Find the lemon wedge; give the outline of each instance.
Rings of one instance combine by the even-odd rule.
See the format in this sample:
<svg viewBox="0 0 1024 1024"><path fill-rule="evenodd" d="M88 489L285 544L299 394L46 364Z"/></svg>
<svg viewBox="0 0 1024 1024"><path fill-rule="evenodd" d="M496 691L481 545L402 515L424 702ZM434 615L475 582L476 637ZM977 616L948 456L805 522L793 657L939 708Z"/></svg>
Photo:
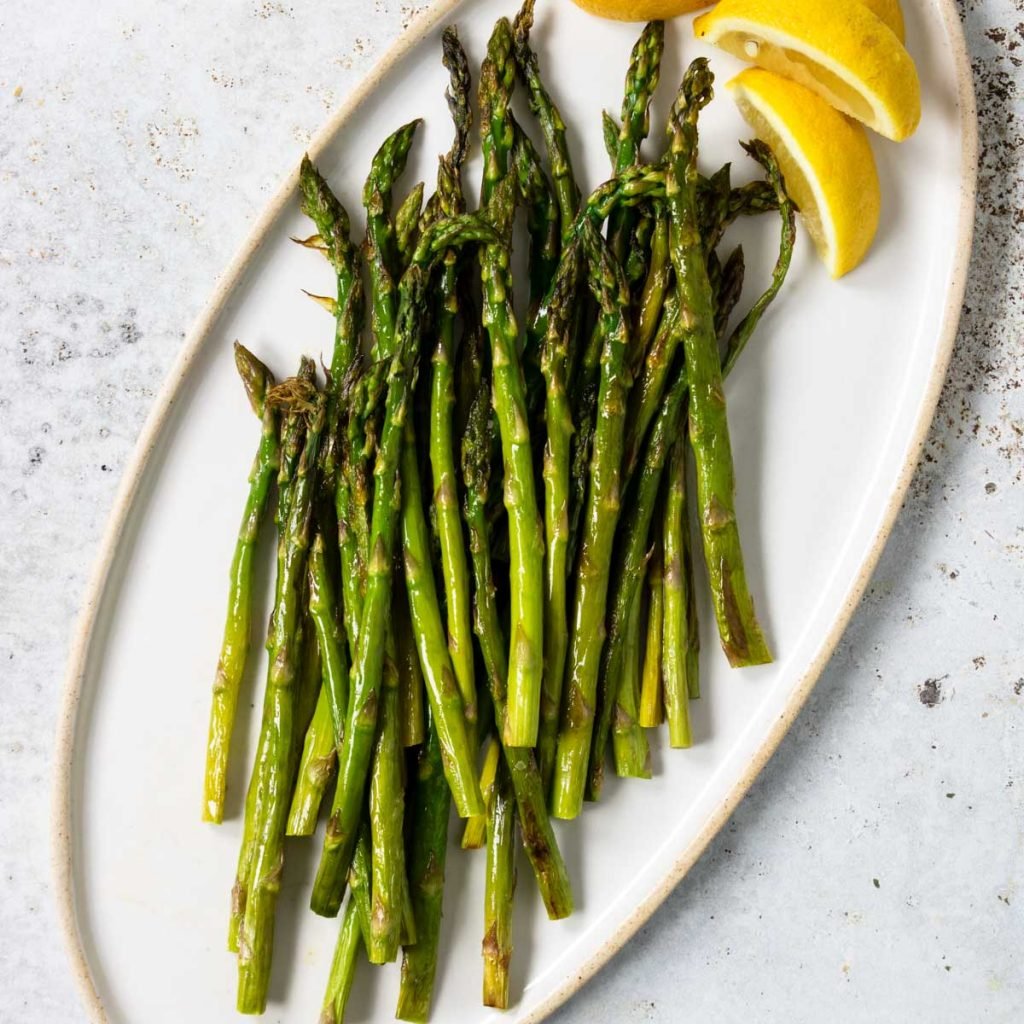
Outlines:
<svg viewBox="0 0 1024 1024"><path fill-rule="evenodd" d="M603 18L624 21L646 21L660 19L669 19L681 14L709 6L714 0L575 0L576 4L585 11Z"/></svg>
<svg viewBox="0 0 1024 1024"><path fill-rule="evenodd" d="M798 205L804 224L829 272L837 279L851 270L865 257L877 230L881 200L877 170L865 130L802 85L767 71L751 68L726 83L741 112L759 138L771 147L782 169L788 193Z"/></svg>
<svg viewBox="0 0 1024 1024"><path fill-rule="evenodd" d="M833 107L861 121L887 138L899 141L911 136L920 119L920 87L914 63L894 32L860 0L722 0L714 10L694 20L695 35L739 57L798 82L827 100Z"/></svg>

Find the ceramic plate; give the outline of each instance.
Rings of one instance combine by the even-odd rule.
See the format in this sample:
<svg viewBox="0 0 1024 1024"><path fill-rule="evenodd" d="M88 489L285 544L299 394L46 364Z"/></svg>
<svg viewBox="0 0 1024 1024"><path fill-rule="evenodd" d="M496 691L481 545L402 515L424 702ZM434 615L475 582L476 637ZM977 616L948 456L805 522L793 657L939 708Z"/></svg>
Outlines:
<svg viewBox="0 0 1024 1024"><path fill-rule="evenodd" d="M696 746L682 753L655 743L653 781L609 782L601 802L558 830L580 909L560 924L545 920L527 865L520 868L509 1024L537 1021L570 994L626 941L694 862L779 743L824 665L868 580L904 493L931 418L955 333L970 246L976 132L969 67L953 0L905 0L908 40L922 75L924 114L918 134L899 147L874 138L885 204L880 235L867 263L839 283L829 280L802 235L789 281L727 386L750 580L778 660L762 670L729 671L703 614L704 696L695 709ZM222 629L227 570L258 430L235 375L230 342L240 338L283 376L303 351L318 355L331 347L332 323L299 289L328 293L332 286L326 263L288 238L308 234L291 176L227 272L157 403L117 502L73 651L59 751L54 824L58 894L76 973L93 1019L120 1024L220 1024L234 1017L235 965L224 947L228 900L239 839L241 794L258 724L253 713L234 750L228 823L219 828L200 823L200 791L210 687ZM444 1L425 13L314 142L310 152L353 211L371 154L386 134L416 113L426 119L406 181L433 180L435 156L449 145L439 38L443 25L455 21L475 63L497 16L514 13L506 2L476 0L459 5ZM625 64L638 27L598 21L563 0L542 5L536 37L551 88L573 129L578 170L589 187L608 177L599 112L618 109ZM338 924L306 910L319 843L289 842L268 1020L316 1022ZM461 1024L500 1018L479 1006L483 857L452 851L433 1020ZM707 169L732 159L738 180L755 172L736 143L749 134L723 89L702 120L701 161ZM366 970L357 978L351 1020L391 1020L398 972ZM692 39L688 18L671 24L655 124L660 124L685 61L705 52ZM776 223L743 224L750 290L760 289L772 265ZM720 86L738 69L734 60L709 52ZM249 686L261 679L263 665L253 664Z"/></svg>

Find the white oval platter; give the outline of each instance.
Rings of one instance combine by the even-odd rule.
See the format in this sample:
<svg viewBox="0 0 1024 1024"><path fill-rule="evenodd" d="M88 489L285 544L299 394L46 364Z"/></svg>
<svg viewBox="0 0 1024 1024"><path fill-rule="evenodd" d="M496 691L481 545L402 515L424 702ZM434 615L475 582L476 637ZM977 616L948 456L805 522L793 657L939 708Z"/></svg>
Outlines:
<svg viewBox="0 0 1024 1024"><path fill-rule="evenodd" d="M653 781L607 784L604 799L558 830L580 908L564 923L546 922L527 867L521 865L513 965L514 1007L505 1015L479 1008L482 856L451 852L434 1020L452 1024L497 1020L518 1024L543 1019L622 946L682 877L729 815L788 729L834 648L871 574L915 467L955 337L971 244L976 138L970 69L953 0L904 0L909 46L922 75L924 114L918 134L901 146L874 140L885 199L882 229L867 263L838 284L828 279L802 236L789 281L727 387L751 584L778 657L774 666L730 672L703 615L704 696L695 709L696 746L682 753L655 744ZM156 404L119 493L74 643L57 746L54 840L56 893L76 976L91 1018L113 1024L220 1024L233 1018L235 969L223 939L240 829L240 796L258 722L252 714L234 751L229 823L219 828L200 824L200 792L209 692L222 627L227 569L257 430L232 367L231 341L240 338L283 376L303 351L316 355L330 348L331 321L299 291L329 292L327 264L287 240L311 231L299 213L294 176L290 176L223 277ZM417 20L311 145L311 154L354 213L371 153L387 133L416 114L427 118L405 181L434 180L434 159L449 143L439 36L454 20L475 63L497 16L515 11L498 0L439 1ZM549 84L573 131L579 175L591 187L608 176L599 125L602 108L618 111L625 62L639 27L598 21L559 0L541 4L535 35ZM318 842L291 841L281 899L269 1021L315 1023L338 925L306 910ZM736 141L749 135L722 88L702 121L701 152L705 169L732 159L737 177L753 174ZM660 125L685 61L706 53L721 85L739 68L731 58L696 45L685 17L671 24L655 125ZM392 1020L398 972L363 970L357 978L350 1020ZM751 293L770 271L776 226L763 221L742 228Z"/></svg>

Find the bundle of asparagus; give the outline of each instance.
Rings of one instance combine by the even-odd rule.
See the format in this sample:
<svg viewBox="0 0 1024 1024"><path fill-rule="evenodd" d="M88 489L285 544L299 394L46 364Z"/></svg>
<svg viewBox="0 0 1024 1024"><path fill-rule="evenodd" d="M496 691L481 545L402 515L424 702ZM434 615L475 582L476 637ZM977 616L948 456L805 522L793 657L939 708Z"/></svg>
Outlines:
<svg viewBox="0 0 1024 1024"><path fill-rule="evenodd" d="M454 28L442 37L454 138L438 165L436 190L424 205L421 183L396 207L394 198L419 122L403 125L377 150L364 190L366 240L355 245L347 212L308 158L299 171L302 207L316 228L301 244L324 255L336 275L336 295L313 297L335 316L334 346L322 385L309 358L282 383L247 349L236 343L236 364L262 428L232 568L228 619L213 692L203 817L223 820L229 746L248 647L255 542L276 476L277 574L262 725L245 807L243 840L231 902L229 946L238 955L238 1010L265 1010L286 836L313 835L322 807L330 809L310 906L342 921L320 1024L342 1021L361 947L372 964L402 959L399 1019L427 1020L437 962L450 804L466 822L463 847L487 846L483 952L483 1002L507 1007L517 832L550 919L569 916L574 900L550 818L572 818L601 791L609 738L618 775L650 777L648 731L667 719L671 747L691 745L689 702L699 697L697 624L689 507L696 513L721 644L732 666L760 664L771 658L747 586L733 500L734 482L723 383L787 275L794 238L794 212L771 151L756 141L744 147L767 177L733 188L728 164L708 179L697 172L697 117L712 95L712 74L702 59L687 69L670 115L667 151L652 163L641 160L665 39L661 22L647 24L631 55L620 122L604 117L612 178L586 197L574 177L566 130L530 43L534 0L527 0L514 22L498 20L479 74L480 140L484 161L480 208L468 214L462 170L471 140L470 71ZM780 254L768 288L730 331L745 275L741 248L720 260L719 242L734 219L769 211L781 215ZM524 208L529 239L529 308L522 326L514 313L510 252L516 208ZM510 108L516 80L522 82L543 142L545 162ZM692 456L698 487L688 495L687 464Z"/></svg>

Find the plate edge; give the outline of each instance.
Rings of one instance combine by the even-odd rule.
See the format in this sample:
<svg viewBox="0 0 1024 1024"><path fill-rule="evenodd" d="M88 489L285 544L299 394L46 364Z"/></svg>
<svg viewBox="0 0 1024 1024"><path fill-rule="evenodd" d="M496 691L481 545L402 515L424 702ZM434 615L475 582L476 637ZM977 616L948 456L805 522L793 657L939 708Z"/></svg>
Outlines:
<svg viewBox="0 0 1024 1024"><path fill-rule="evenodd" d="M573 995L610 960L660 906L727 821L776 750L805 703L846 628L879 561L917 467L938 402L955 343L972 252L977 174L978 130L972 69L963 29L954 0L934 0L953 48L962 144L957 254L944 307L938 353L922 400L902 468L858 576L849 588L841 609L812 662L742 776L695 839L684 850L669 873L582 968L519 1022L537 1024ZM115 496L74 631L58 712L51 817L52 875L57 916L79 994L93 1024L110 1024L83 950L76 912L72 870L71 769L78 709L94 628L117 547L151 454L176 401L179 388L234 289L246 272L267 230L293 195L298 167L288 173L215 286L213 294L189 334L142 429ZM461 5L464 0L435 0L403 32L312 139L306 151L315 159L366 99L378 82L444 18Z"/></svg>

